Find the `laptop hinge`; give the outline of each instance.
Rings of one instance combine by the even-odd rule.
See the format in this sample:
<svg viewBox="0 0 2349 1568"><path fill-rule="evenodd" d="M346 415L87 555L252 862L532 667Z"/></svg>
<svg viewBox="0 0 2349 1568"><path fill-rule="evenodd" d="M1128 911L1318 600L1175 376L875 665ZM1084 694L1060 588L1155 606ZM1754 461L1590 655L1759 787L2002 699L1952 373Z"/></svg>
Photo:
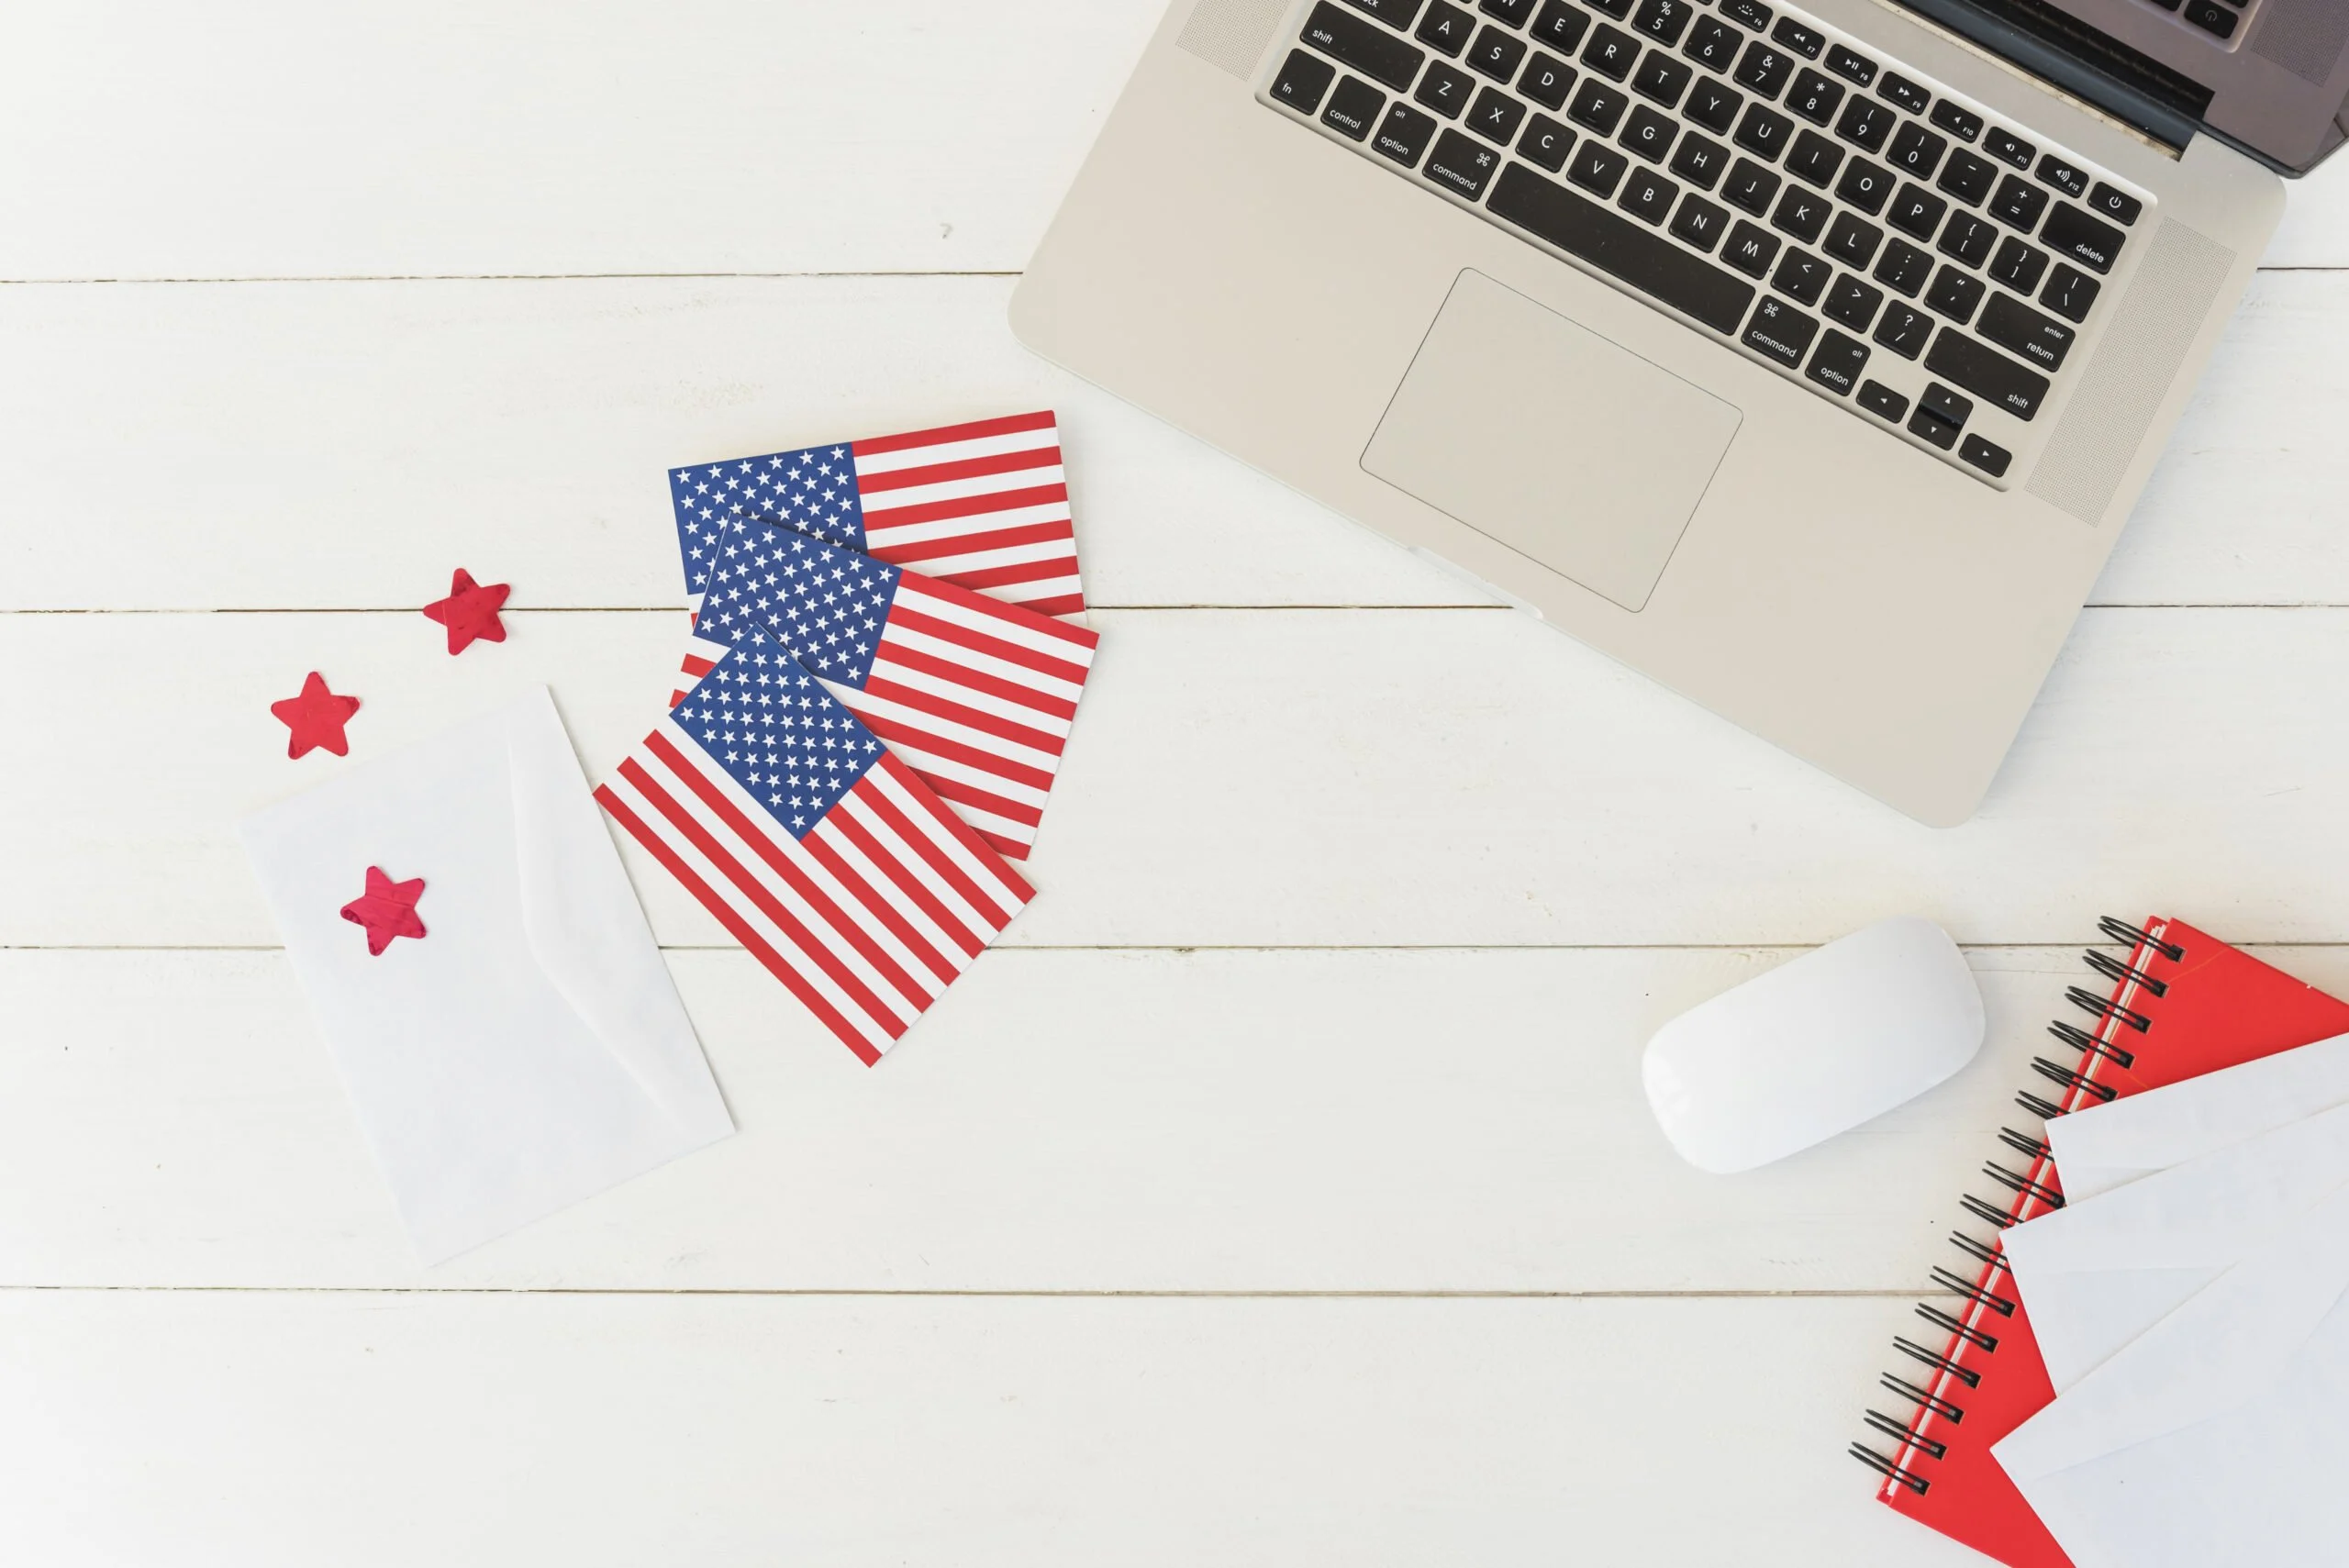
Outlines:
<svg viewBox="0 0 2349 1568"><path fill-rule="evenodd" d="M2182 152L2198 130L2213 95L2209 88L2042 0L1893 0L1894 4L1989 51L2176 153Z"/></svg>

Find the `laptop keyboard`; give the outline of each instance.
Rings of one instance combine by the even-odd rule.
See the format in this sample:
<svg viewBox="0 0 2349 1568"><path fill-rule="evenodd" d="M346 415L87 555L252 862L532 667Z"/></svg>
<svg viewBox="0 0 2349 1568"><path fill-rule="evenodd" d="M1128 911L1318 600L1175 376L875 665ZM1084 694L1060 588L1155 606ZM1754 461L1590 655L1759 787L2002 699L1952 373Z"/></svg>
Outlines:
<svg viewBox="0 0 2349 1568"><path fill-rule="evenodd" d="M2153 198L2066 151L1998 123L1996 116L1821 22L1753 0L1314 0L1259 95L1287 115L1644 300L1982 481L2005 489L2043 412L2083 358L2072 352Z"/></svg>

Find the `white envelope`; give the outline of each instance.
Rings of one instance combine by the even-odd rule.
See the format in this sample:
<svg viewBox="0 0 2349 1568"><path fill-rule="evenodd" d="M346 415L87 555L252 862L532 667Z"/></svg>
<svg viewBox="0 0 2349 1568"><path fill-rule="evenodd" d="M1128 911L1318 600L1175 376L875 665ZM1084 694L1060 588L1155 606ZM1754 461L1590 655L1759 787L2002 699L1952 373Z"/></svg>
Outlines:
<svg viewBox="0 0 2349 1568"><path fill-rule="evenodd" d="M2349 1454L2349 1185L2343 1185L1992 1448L1993 1453L2078 1568L2208 1568L2221 1563L2290 1568L2349 1560L2349 1491L2341 1483Z"/></svg>
<svg viewBox="0 0 2349 1568"><path fill-rule="evenodd" d="M2343 1035L2066 1115L2049 1122L2047 1135L2066 1196L2085 1199L2165 1168L2349 1102L2349 1035Z"/></svg>
<svg viewBox="0 0 2349 1568"><path fill-rule="evenodd" d="M2000 1241L2054 1388L2060 1395L2229 1268L2290 1226L2349 1179L2349 1105L2226 1147L2014 1227Z"/></svg>
<svg viewBox="0 0 2349 1568"><path fill-rule="evenodd" d="M434 1263L729 1134L733 1126L548 693L545 689L247 817L239 829L306 994L419 1256ZM339 912L362 894L371 865L397 882L422 877L422 940L399 937L371 957L367 933Z"/></svg>

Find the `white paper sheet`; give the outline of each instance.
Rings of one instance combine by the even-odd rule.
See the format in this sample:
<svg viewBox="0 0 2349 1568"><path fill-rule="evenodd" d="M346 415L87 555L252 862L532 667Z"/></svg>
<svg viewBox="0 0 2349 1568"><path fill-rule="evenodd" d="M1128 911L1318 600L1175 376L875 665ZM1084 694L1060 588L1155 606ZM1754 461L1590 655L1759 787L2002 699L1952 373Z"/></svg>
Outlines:
<svg viewBox="0 0 2349 1568"><path fill-rule="evenodd" d="M729 1134L733 1126L549 695L543 687L514 705L340 776L245 819L239 829L373 1151L421 1259L434 1263ZM368 867L427 884L417 911L428 932L370 956L365 932L339 913L362 894Z"/></svg>
<svg viewBox="0 0 2349 1568"><path fill-rule="evenodd" d="M2208 1568L2221 1563L2278 1568L2349 1560L2349 1185L2343 1185L2123 1349L1992 1449L1994 1454L2078 1568Z"/></svg>
<svg viewBox="0 0 2349 1568"><path fill-rule="evenodd" d="M2235 1263L2286 1229L2349 1179L2349 1105L2229 1146L2012 1228L2002 1236L2002 1247L2055 1390L2061 1394Z"/></svg>
<svg viewBox="0 0 2349 1568"><path fill-rule="evenodd" d="M2048 1135L2065 1193L2076 1200L2097 1195L2147 1174L2349 1102L2349 1035L2343 1035L2069 1114L2048 1123Z"/></svg>

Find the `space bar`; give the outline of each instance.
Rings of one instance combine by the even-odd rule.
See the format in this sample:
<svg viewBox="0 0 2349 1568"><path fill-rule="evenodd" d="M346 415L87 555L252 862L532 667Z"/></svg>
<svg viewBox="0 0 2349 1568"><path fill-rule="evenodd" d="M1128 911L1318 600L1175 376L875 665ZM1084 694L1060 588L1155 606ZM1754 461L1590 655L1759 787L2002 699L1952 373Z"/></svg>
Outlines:
<svg viewBox="0 0 2349 1568"><path fill-rule="evenodd" d="M1501 174L1486 206L1493 214L1603 271L1637 290L1724 333L1735 332L1756 292L1751 284L1679 248L1646 228L1513 163Z"/></svg>

